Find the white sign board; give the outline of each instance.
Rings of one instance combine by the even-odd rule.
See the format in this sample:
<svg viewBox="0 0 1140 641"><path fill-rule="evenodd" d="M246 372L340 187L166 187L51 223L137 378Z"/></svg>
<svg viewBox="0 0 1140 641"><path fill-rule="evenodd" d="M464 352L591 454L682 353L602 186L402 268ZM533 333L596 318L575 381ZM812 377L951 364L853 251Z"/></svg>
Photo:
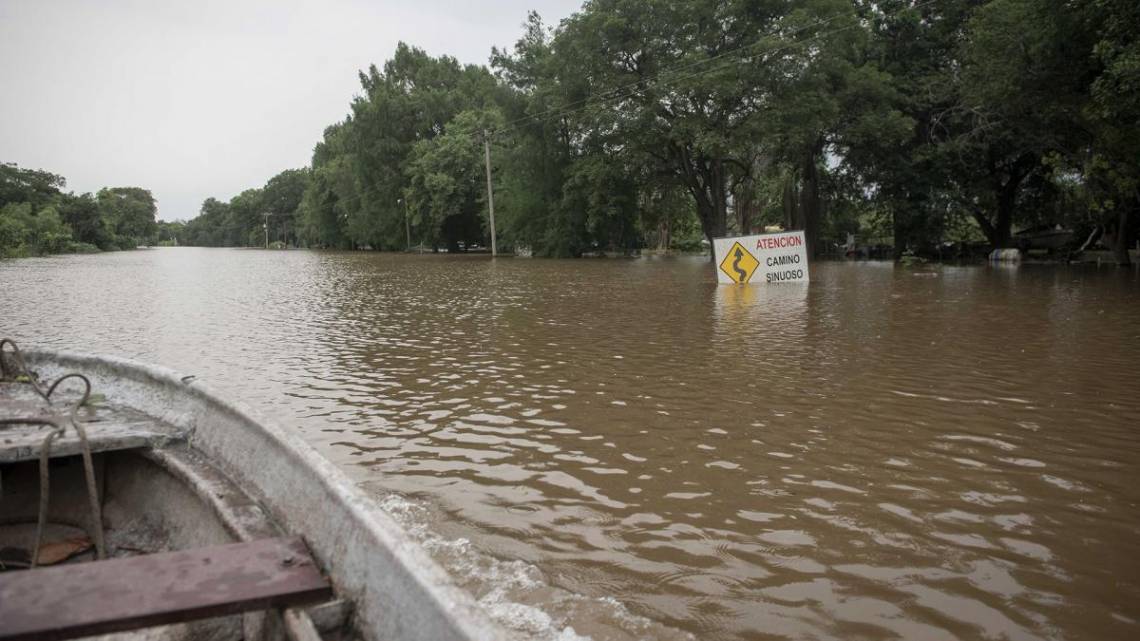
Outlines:
<svg viewBox="0 0 1140 641"><path fill-rule="evenodd" d="M714 239L714 252L718 282L724 284L805 282L809 280L807 253L803 230L779 233Z"/></svg>

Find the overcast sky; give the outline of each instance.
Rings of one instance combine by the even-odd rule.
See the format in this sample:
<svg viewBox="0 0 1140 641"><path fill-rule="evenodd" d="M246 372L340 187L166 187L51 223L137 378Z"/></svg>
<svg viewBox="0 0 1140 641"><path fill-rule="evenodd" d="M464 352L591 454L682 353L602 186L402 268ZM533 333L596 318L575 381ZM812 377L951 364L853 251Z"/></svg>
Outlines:
<svg viewBox="0 0 1140 641"><path fill-rule="evenodd" d="M582 0L486 0L475 2L424 0L355 2L241 1L0 0L0 160L64 175L68 190L87 192L106 186L137 186L150 189L158 201L160 220L191 219L208 196L226 200L248 187L259 187L280 170L309 165L312 149L326 126L345 117L351 97L359 90L357 72L372 63L382 65L402 39L435 55L450 54L465 63L487 63L492 45L511 47L521 34L527 11L536 8L548 24L556 24L580 7Z"/></svg>

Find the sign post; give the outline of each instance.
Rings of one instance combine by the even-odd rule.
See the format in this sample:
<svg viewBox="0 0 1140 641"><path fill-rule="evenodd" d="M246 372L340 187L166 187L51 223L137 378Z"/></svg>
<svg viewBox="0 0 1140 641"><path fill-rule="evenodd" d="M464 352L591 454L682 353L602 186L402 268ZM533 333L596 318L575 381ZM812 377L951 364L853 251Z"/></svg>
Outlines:
<svg viewBox="0 0 1140 641"><path fill-rule="evenodd" d="M779 233L714 239L714 254L717 267L718 284L728 284L805 282L809 280L807 253L803 230Z"/></svg>

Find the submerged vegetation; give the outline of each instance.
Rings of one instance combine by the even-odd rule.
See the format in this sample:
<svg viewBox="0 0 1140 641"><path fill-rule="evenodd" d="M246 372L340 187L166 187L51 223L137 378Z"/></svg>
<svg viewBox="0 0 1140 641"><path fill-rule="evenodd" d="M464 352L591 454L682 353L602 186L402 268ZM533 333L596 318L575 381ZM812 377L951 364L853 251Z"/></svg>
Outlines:
<svg viewBox="0 0 1140 641"><path fill-rule="evenodd" d="M160 241L160 225L155 222L156 207L154 199L148 190L135 187L104 188L94 195L87 193L79 195L63 192L66 182L63 177L43 170L22 169L14 164L0 162L0 257L17 257L57 253L83 253L103 250L132 249L142 244L155 244Z"/></svg>

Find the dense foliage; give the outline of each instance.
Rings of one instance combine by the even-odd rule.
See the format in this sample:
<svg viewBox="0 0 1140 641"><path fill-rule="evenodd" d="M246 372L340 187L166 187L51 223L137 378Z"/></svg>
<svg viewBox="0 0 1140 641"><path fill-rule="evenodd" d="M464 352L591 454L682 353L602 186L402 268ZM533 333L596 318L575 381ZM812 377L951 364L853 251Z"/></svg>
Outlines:
<svg viewBox="0 0 1140 641"><path fill-rule="evenodd" d="M64 193L65 179L61 176L40 170L21 169L16 164L4 163L0 165L0 257L12 257L69 252L82 252L119 249L132 249L142 244L153 244L159 240L159 229L155 222L156 205L150 191L135 187L103 188L96 195Z"/></svg>
<svg viewBox="0 0 1140 641"><path fill-rule="evenodd" d="M307 170L292 170L225 203L210 199L184 231L187 243L218 245L263 244L268 219L271 240L325 247L399 249L412 245L452 249L486 244L489 236L483 169L485 139L490 147L500 243L554 256L655 247L699 247L699 240L776 225L805 230L815 252L835 247L850 232L892 248L895 254L1012 246L1017 227L1064 225L1082 239L1094 232L1126 263L1140 215L1140 3L1127 0L593 0L553 29L531 13L513 50L492 50L490 68L460 64L401 43L390 61L360 74L361 89L344 121L328 126ZM289 197L271 196L277 182Z"/></svg>
<svg viewBox="0 0 1140 641"><path fill-rule="evenodd" d="M270 179L262 188L246 190L224 203L209 197L202 205L199 216L179 228L172 229L179 244L203 246L258 246L275 243L281 246L295 244L299 226L296 214L309 181L309 170L299 169L284 171Z"/></svg>

